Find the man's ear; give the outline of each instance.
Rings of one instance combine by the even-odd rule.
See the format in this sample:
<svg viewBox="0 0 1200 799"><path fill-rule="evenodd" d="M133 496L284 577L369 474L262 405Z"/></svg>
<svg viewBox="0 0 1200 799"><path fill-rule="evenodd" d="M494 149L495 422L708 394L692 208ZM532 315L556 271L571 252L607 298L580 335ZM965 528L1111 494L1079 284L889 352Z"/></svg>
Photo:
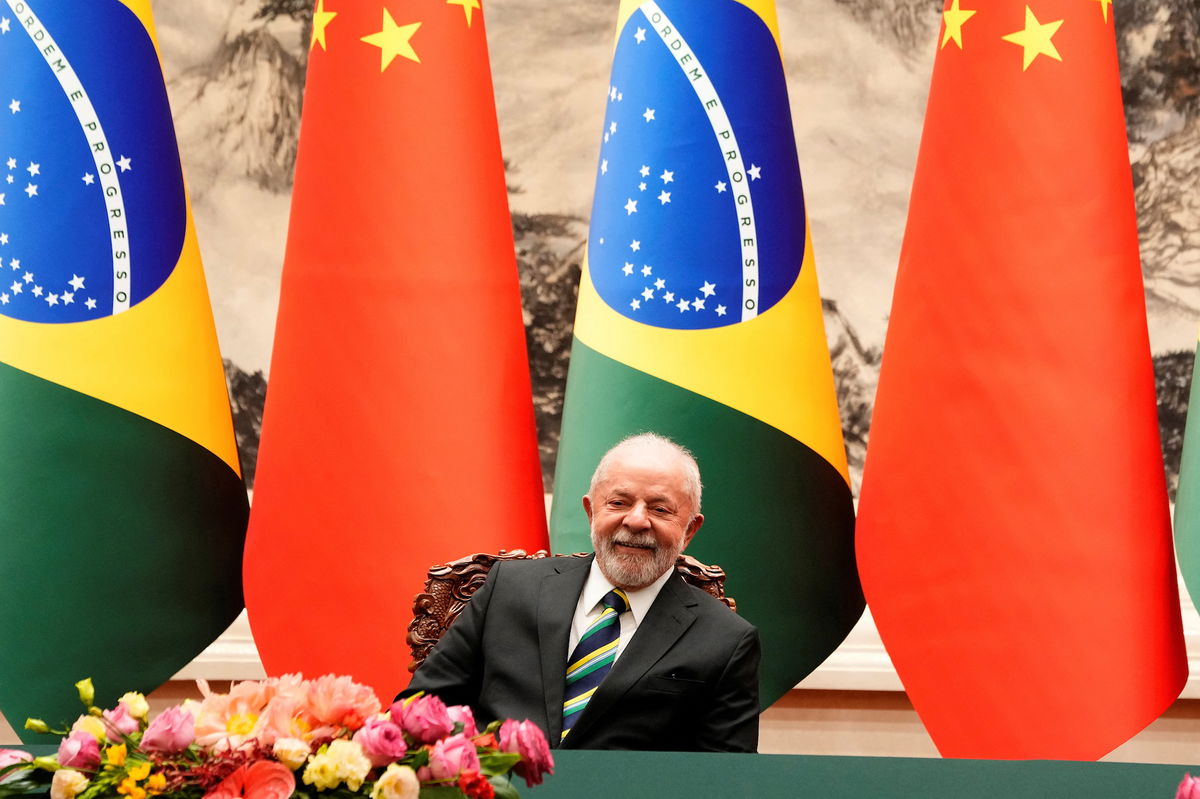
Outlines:
<svg viewBox="0 0 1200 799"><path fill-rule="evenodd" d="M689 523L685 534L684 547L687 547L704 522L704 518L703 514L696 514Z"/></svg>
<svg viewBox="0 0 1200 799"><path fill-rule="evenodd" d="M590 524L592 520L592 507L590 498L591 497L585 494L582 498L582 503L585 513Z"/></svg>

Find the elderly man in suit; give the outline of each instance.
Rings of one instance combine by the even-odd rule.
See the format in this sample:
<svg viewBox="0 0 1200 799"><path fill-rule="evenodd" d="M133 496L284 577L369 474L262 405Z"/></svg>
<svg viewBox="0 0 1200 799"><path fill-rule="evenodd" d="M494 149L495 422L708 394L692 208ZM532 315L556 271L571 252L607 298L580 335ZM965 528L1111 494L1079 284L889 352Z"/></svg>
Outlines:
<svg viewBox="0 0 1200 799"><path fill-rule="evenodd" d="M481 721L503 718L529 718L544 729L552 745L564 748L700 751L756 751L758 733L758 671L760 648L757 630L707 593L684 582L673 570L674 562L702 525L700 474L690 452L661 436L644 433L622 441L602 457L582 504L590 522L594 555L586 559L557 559L497 562L486 581L419 670L405 693L429 692L449 703L470 705Z"/></svg>

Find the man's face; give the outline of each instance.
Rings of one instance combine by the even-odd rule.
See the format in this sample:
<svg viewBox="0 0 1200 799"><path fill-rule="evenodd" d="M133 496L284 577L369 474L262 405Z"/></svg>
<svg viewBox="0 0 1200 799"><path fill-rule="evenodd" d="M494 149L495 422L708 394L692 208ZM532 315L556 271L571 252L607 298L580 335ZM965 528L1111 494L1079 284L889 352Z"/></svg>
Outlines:
<svg viewBox="0 0 1200 799"><path fill-rule="evenodd" d="M606 475L591 494L583 498L583 505L590 521L592 542L601 572L617 587L634 590L647 586L674 565L677 555L683 551L703 522L703 515L693 514L682 466L677 458L648 456L645 452L618 455L611 463Z"/></svg>

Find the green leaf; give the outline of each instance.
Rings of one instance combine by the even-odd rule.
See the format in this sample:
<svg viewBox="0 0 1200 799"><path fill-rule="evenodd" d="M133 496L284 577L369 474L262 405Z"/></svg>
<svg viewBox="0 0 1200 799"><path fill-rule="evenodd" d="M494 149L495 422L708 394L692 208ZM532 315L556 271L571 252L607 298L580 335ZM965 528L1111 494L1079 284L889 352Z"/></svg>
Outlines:
<svg viewBox="0 0 1200 799"><path fill-rule="evenodd" d="M492 784L495 792L495 799L520 799L520 795L511 781L508 776L498 776L489 778Z"/></svg>
<svg viewBox="0 0 1200 799"><path fill-rule="evenodd" d="M0 768L0 780L7 776L12 776L12 781L19 779L28 779L28 776L16 777L12 772L21 771L31 771L33 767L31 761L14 762L7 766Z"/></svg>
<svg viewBox="0 0 1200 799"><path fill-rule="evenodd" d="M444 785L422 785L419 794L420 799L465 799L465 795L461 790L454 786Z"/></svg>
<svg viewBox="0 0 1200 799"><path fill-rule="evenodd" d="M489 777L501 775L508 773L516 763L520 762L521 758L518 753L492 752L479 756L481 772Z"/></svg>
<svg viewBox="0 0 1200 799"><path fill-rule="evenodd" d="M43 796L47 795L49 788L49 784L38 783L31 780L23 779L0 784L0 799L7 799L10 797L19 797L35 795L39 795Z"/></svg>

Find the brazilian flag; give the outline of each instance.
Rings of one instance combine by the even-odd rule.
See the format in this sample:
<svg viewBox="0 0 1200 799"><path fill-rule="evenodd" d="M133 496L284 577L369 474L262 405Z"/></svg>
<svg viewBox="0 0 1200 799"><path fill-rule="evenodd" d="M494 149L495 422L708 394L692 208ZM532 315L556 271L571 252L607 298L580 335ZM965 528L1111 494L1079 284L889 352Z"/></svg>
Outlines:
<svg viewBox="0 0 1200 799"><path fill-rule="evenodd" d="M125 690L151 690L192 659L234 619L241 606L240 555L248 506L233 436L222 366L153 32L149 0L6 0L0 6L0 342L0 712L18 730L29 715L55 723L72 720L81 711L71 683L92 676L100 703L110 703Z"/></svg>
<svg viewBox="0 0 1200 799"><path fill-rule="evenodd" d="M623 437L646 430L666 435L692 450L702 470L706 524L688 550L701 561L722 566L740 613L760 628L764 644L763 703L770 704L821 663L853 627L865 607L854 563L853 507L784 76L773 0L622 0L585 264L582 274L551 520L551 546L561 552L590 549L588 528L579 503L601 454Z"/></svg>

